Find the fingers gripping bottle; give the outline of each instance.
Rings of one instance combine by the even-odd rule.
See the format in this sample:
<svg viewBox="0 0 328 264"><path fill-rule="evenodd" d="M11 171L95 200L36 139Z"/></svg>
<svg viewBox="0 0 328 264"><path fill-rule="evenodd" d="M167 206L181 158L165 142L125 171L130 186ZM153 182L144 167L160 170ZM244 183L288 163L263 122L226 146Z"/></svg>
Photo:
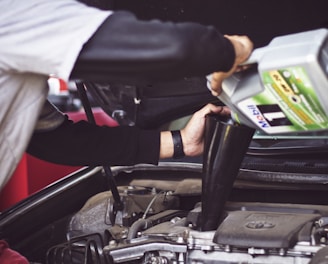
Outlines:
<svg viewBox="0 0 328 264"><path fill-rule="evenodd" d="M328 130L328 33L328 29L323 29L308 31L274 38L267 46L254 50L246 64L251 64L249 69L235 74L223 81L222 87L223 91L218 98L231 108L233 121L258 129L267 134L295 133L309 131Z"/></svg>

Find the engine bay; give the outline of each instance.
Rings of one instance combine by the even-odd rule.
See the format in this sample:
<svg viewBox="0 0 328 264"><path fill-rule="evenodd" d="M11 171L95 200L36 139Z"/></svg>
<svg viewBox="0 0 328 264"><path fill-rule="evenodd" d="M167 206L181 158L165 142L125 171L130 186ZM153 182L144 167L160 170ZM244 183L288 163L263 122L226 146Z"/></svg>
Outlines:
<svg viewBox="0 0 328 264"><path fill-rule="evenodd" d="M189 179L175 185L174 182L163 183L162 189L159 182L134 181L135 184L143 183L144 186L136 185L120 186L119 190L124 206L123 211L113 212L113 205L114 201L110 191L103 192L91 197L77 213L72 216L67 227L67 242L52 247L47 254L47 263L225 263L310 263L311 259L322 251L326 251L327 237L328 206L245 202L227 202L225 208L225 216L215 230L207 231L202 231L197 228L201 210L199 199L201 192L201 179Z"/></svg>

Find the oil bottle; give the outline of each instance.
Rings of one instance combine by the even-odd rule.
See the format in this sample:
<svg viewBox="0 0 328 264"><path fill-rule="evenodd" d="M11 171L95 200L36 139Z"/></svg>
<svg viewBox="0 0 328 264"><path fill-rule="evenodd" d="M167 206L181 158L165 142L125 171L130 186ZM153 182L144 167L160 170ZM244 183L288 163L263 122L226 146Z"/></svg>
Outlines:
<svg viewBox="0 0 328 264"><path fill-rule="evenodd" d="M328 29L322 28L309 31L276 37L266 46L254 50L246 63L251 66L245 71L236 73L224 81L222 87L223 91L218 98L232 109L232 119L236 122L255 128L267 134L295 133L309 131L328 130L328 56Z"/></svg>

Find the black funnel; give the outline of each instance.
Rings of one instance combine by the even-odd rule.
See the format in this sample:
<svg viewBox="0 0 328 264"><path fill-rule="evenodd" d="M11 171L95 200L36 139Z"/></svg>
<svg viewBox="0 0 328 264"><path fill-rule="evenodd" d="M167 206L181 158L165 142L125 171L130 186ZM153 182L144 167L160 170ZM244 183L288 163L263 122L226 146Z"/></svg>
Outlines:
<svg viewBox="0 0 328 264"><path fill-rule="evenodd" d="M217 229L224 216L224 207L239 171L242 162L253 136L255 129L234 123L231 119L227 119L221 116L211 114L206 117L203 162L202 195L202 209L200 222L201 224L200 231L208 231Z"/></svg>

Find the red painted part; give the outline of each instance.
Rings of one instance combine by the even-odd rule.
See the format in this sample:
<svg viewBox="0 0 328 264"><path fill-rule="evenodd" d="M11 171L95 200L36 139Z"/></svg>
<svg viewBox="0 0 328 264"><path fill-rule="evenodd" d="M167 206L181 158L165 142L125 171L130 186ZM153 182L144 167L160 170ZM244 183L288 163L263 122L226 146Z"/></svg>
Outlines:
<svg viewBox="0 0 328 264"><path fill-rule="evenodd" d="M7 183L3 189L0 194L0 211L10 206L23 199L29 195L28 186L27 163L26 159L26 155L24 155L21 160L16 170L11 178Z"/></svg>
<svg viewBox="0 0 328 264"><path fill-rule="evenodd" d="M11 249L10 248L8 244L5 240L0 240L0 263L3 264L29 264L29 261L23 256L18 252Z"/></svg>

